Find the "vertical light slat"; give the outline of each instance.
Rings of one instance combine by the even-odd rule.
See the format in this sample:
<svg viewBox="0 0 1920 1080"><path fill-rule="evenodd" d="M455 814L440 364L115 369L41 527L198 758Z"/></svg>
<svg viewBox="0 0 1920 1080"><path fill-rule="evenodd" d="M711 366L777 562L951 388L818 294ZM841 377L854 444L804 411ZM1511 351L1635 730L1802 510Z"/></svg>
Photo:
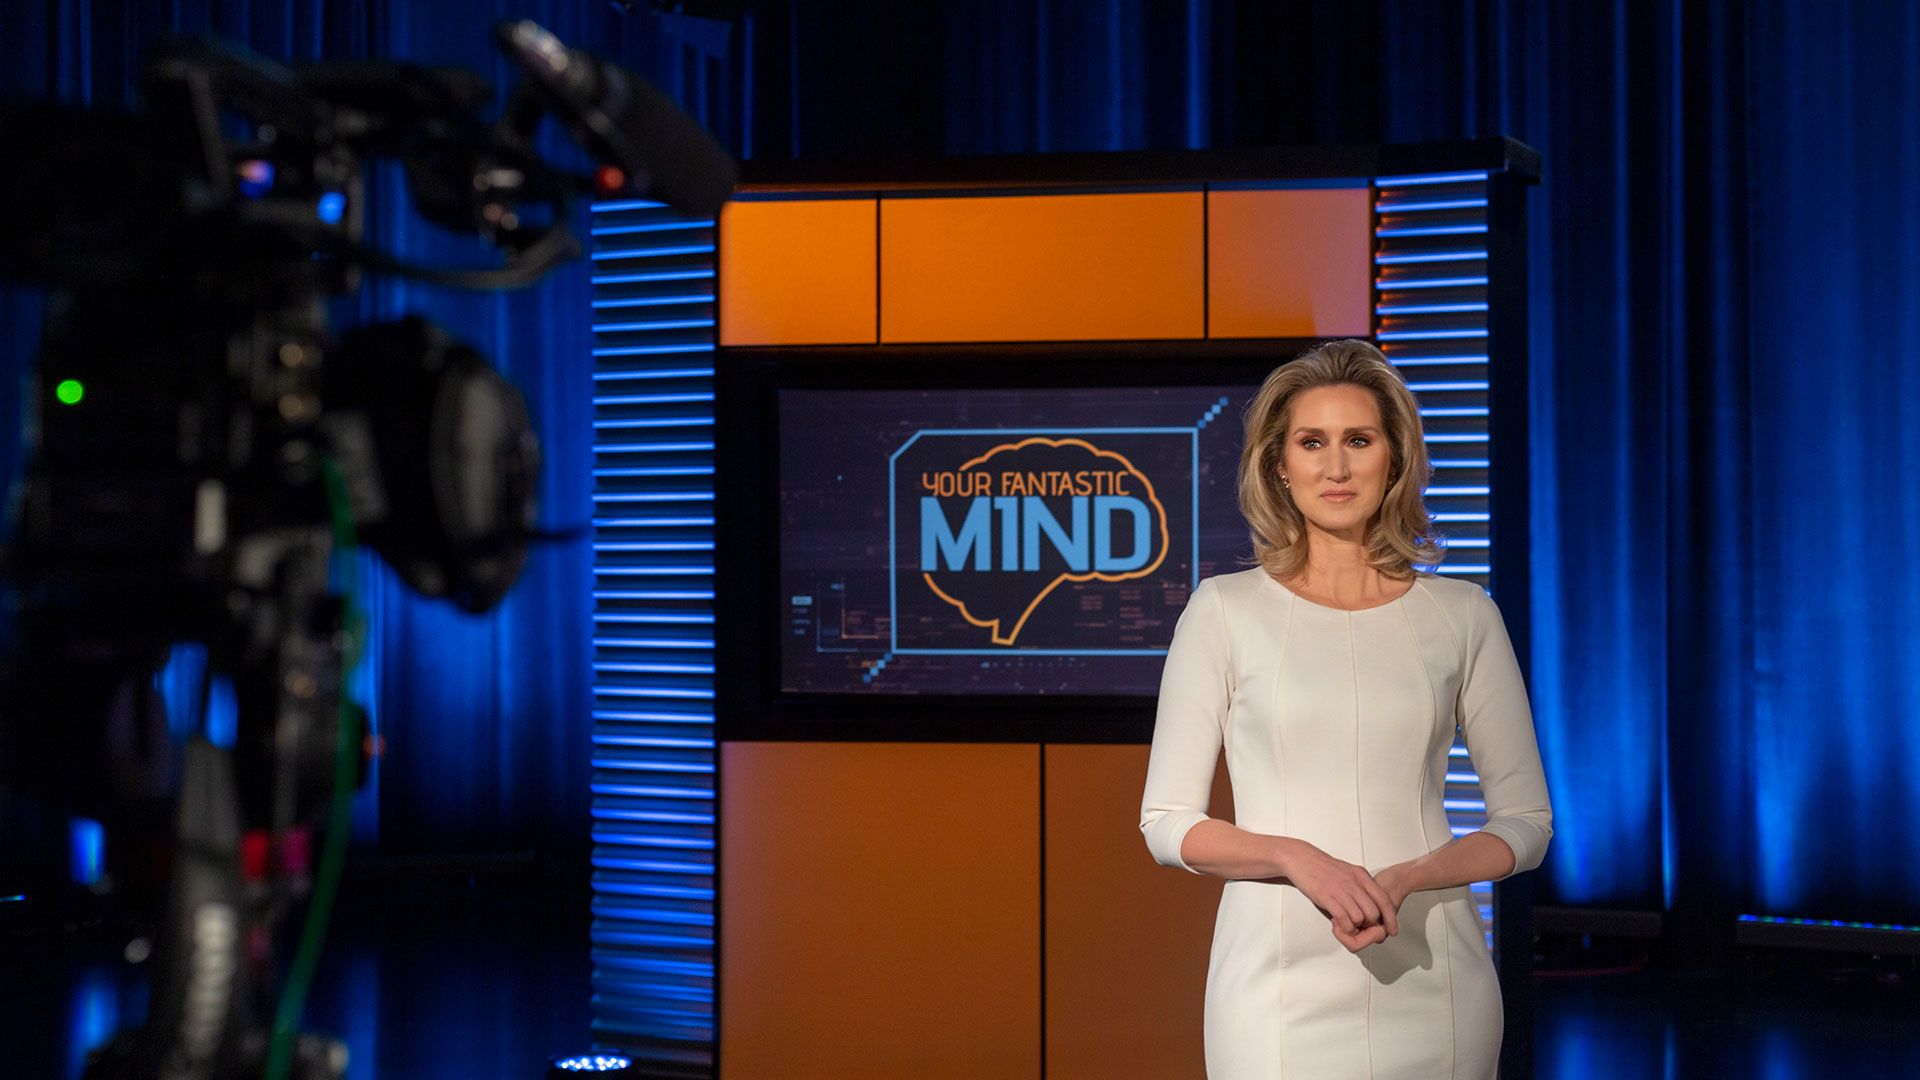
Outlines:
<svg viewBox="0 0 1920 1080"><path fill-rule="evenodd" d="M714 623L714 433L715 279L713 222L685 218L656 203L630 200L594 206L592 236L594 363L594 711L592 728L593 1026L596 1041L656 1066L703 1075L713 1067L715 882Z"/></svg>
<svg viewBox="0 0 1920 1080"><path fill-rule="evenodd" d="M1489 587L1490 565L1488 306L1487 249L1489 178L1484 171L1376 178L1374 206L1375 334L1382 351L1402 373L1419 400L1435 477L1427 491L1427 504L1448 539L1448 558L1437 571ZM1463 744L1457 739L1451 750L1444 798L1451 830L1457 836L1479 829L1486 821L1484 796ZM1492 947L1493 889L1490 882L1471 885L1488 943Z"/></svg>

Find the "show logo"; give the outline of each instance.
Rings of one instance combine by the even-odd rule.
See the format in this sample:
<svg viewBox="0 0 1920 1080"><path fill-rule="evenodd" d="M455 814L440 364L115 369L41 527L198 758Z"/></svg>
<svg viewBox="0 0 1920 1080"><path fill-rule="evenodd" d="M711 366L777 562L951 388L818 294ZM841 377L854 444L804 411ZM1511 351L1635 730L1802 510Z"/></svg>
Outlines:
<svg viewBox="0 0 1920 1080"><path fill-rule="evenodd" d="M1129 429L921 431L891 457L893 632L894 652L1066 654L1164 651L1172 628L1149 616L1141 597L1145 589L1194 583L1196 447L1193 429Z"/></svg>

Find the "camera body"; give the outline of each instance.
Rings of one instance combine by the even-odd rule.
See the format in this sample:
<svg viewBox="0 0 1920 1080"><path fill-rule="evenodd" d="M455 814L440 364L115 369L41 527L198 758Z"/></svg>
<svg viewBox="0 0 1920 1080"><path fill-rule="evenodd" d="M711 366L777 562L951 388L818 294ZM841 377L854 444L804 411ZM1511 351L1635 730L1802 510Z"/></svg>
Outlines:
<svg viewBox="0 0 1920 1080"><path fill-rule="evenodd" d="M235 139L200 121L217 114L207 73L175 60L154 67L145 118L42 105L9 107L0 117L5 144L32 148L5 186L27 210L0 246L0 273L53 287L25 424L27 465L13 492L7 555L10 708L0 718L0 755L11 780L112 825L163 794L174 770L165 717L153 699L152 676L177 641L205 643L210 668L233 673L244 711L303 723L249 726L235 746L251 821L272 820L274 740L294 732L295 796L281 817L310 821L323 803L337 716L338 643L344 617L326 582L333 532L323 465L334 453L328 441L326 297L352 288L352 267L314 253L358 241L360 163L350 151L264 126ZM288 712L273 685L285 675L314 688L310 708Z"/></svg>
<svg viewBox="0 0 1920 1080"><path fill-rule="evenodd" d="M231 674L242 713L278 721L242 725L234 749L245 818L286 828L317 819L326 802L338 716L364 727L359 710L337 708L346 619L328 568L343 540L375 547L415 589L481 612L498 603L522 568L535 523L539 452L523 398L474 351L417 317L330 334L327 303L357 285L363 163L350 145L325 142L327 132L370 125L283 104L272 115L303 114L318 138L263 123L237 137L209 137L210 97L129 126L123 116L41 106L10 112L2 126L42 136L22 186L38 204L37 231L11 237L0 267L55 285L31 398L27 467L16 491L7 565L14 630L12 707L0 723L0 769L87 815L109 820L164 784L172 768L165 720L145 687L175 642L203 642L211 669ZM63 176L142 177L138 216ZM156 68L157 101L187 101L170 82L195 70L164 62ZM303 92L285 83L272 89L292 101Z"/></svg>

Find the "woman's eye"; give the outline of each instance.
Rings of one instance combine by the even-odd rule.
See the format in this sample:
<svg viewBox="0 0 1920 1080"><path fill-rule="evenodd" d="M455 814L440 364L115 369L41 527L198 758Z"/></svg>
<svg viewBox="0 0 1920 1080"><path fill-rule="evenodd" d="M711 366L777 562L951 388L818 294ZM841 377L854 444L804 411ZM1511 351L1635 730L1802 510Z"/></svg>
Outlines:
<svg viewBox="0 0 1920 1080"><path fill-rule="evenodd" d="M1319 444L1319 440L1310 438L1302 441L1302 447L1309 450L1317 448Z"/></svg>
<svg viewBox="0 0 1920 1080"><path fill-rule="evenodd" d="M1366 436L1357 436L1349 441L1356 445L1362 446L1369 445L1370 441Z"/></svg>

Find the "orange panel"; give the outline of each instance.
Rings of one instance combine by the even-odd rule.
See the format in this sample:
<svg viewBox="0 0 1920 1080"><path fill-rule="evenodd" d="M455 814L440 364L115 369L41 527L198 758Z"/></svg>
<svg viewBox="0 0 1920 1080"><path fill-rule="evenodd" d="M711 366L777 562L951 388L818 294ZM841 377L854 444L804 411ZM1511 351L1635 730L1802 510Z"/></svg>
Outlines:
<svg viewBox="0 0 1920 1080"><path fill-rule="evenodd" d="M1032 745L729 742L721 750L720 1059L724 1080L827 1078L1037 1078L1040 1073L1039 747Z"/></svg>
<svg viewBox="0 0 1920 1080"><path fill-rule="evenodd" d="M1199 338L1203 333L1203 194L1196 192L1005 197L891 198L882 199L881 335L885 343Z"/></svg>
<svg viewBox="0 0 1920 1080"><path fill-rule="evenodd" d="M729 202L722 212L719 230L719 342L724 345L825 344L870 344L876 341L876 201L869 199Z"/></svg>
<svg viewBox="0 0 1920 1080"><path fill-rule="evenodd" d="M1213 191L1208 196L1209 336L1214 338L1368 336L1371 332L1371 202L1369 189L1362 188Z"/></svg>
<svg viewBox="0 0 1920 1080"><path fill-rule="evenodd" d="M1214 921L1224 882L1155 864L1137 827L1149 747L1057 744L1046 746L1047 891L1046 902L1047 1077L1051 1080L1104 1080L1115 1077L1151 1077L1161 1080L1204 1078L1203 997ZM1209 811L1231 821L1231 795L1223 762L1218 768Z"/></svg>

